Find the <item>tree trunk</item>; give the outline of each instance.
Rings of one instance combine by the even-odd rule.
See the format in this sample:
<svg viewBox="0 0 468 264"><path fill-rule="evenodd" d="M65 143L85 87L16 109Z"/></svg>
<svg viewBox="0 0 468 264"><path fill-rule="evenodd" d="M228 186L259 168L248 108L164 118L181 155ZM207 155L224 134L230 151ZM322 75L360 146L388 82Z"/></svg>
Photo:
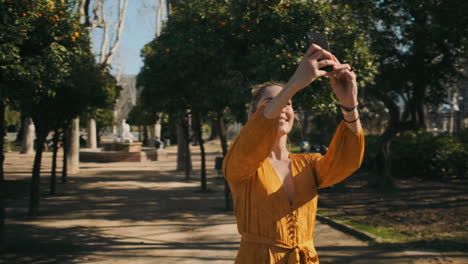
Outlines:
<svg viewBox="0 0 468 264"><path fill-rule="evenodd" d="M389 142L381 142L380 144L379 151L376 157L376 167L374 171L369 175L368 184L371 187L378 188L382 190L391 189L394 187L393 180L391 173L391 159L389 149Z"/></svg>
<svg viewBox="0 0 468 264"><path fill-rule="evenodd" d="M138 141L141 142L142 142L142 127L140 124L138 127Z"/></svg>
<svg viewBox="0 0 468 264"><path fill-rule="evenodd" d="M193 119L196 131L196 135L198 139L201 155L201 173L200 178L201 186L201 190L205 192L207 191L207 187L206 168L206 155L204 145L204 141L202 135L202 129L201 118L200 113L195 113L193 117L195 118Z"/></svg>
<svg viewBox="0 0 468 264"><path fill-rule="evenodd" d="M190 152L189 139L189 126L184 111L181 111L178 118L177 127L177 141L178 145L177 162L177 170L185 171L185 178L190 180L190 172L192 168L191 156Z"/></svg>
<svg viewBox="0 0 468 264"><path fill-rule="evenodd" d="M143 140L142 144L145 146L148 146L149 142L148 141L148 128L145 124L145 126L143 126Z"/></svg>
<svg viewBox="0 0 468 264"><path fill-rule="evenodd" d="M96 120L93 118L89 118L87 124L87 148L93 148L93 149L97 148L97 139Z"/></svg>
<svg viewBox="0 0 468 264"><path fill-rule="evenodd" d="M390 149L392 139L395 135L395 129L390 128L381 136L380 140L379 153L377 154L377 158L378 170L376 171L378 174L373 183L377 187L382 190L392 190L395 186L394 180L392 176L391 155L391 147Z"/></svg>
<svg viewBox="0 0 468 264"><path fill-rule="evenodd" d="M217 127L219 134L219 138L220 138L223 156L223 158L227 155L228 149L228 147L226 133L225 127L223 119L222 111L217 111ZM225 206L226 210L231 211L233 210L233 203L231 195L231 191L228 183L224 177L224 188L225 202Z"/></svg>
<svg viewBox="0 0 468 264"><path fill-rule="evenodd" d="M4 152L5 132L5 107L6 107L4 102L1 98L0 101L0 185L4 180L4 164L5 156Z"/></svg>
<svg viewBox="0 0 468 264"><path fill-rule="evenodd" d="M4 148L5 126L5 105L4 101L0 98L0 251L2 251L4 244L4 221L5 217L4 192L4 170L3 166L5 157L4 154Z"/></svg>
<svg viewBox="0 0 468 264"><path fill-rule="evenodd" d="M61 179L62 183L65 183L67 180L67 175L68 165L67 161L69 144L70 144L70 140L69 136L70 132L68 121L67 121L66 125L63 126L63 133L62 137L63 147L63 158L62 163L63 161L62 170L62 175Z"/></svg>
<svg viewBox="0 0 468 264"><path fill-rule="evenodd" d="M224 157L225 157L228 151L228 148L227 139L225 127L223 119L223 116L221 111L218 111L217 114L217 121L216 119L217 124L217 128L221 145L223 156Z"/></svg>
<svg viewBox="0 0 468 264"><path fill-rule="evenodd" d="M190 175L192 168L191 155L190 144L189 125L187 120L185 118L185 125L183 128L184 136L186 140L185 141L185 163L186 161L185 168L185 178L186 180L190 179Z"/></svg>
<svg viewBox="0 0 468 264"><path fill-rule="evenodd" d="M416 109L418 120L418 128L425 130L427 129L426 118L426 114L424 109L425 109L423 102L418 102L417 106L416 104Z"/></svg>
<svg viewBox="0 0 468 264"><path fill-rule="evenodd" d="M376 159L374 163L376 167L369 180L368 185L374 187L378 187L384 190L389 190L395 187L394 181L391 170L391 152L390 145L393 138L399 130L406 129L402 124L400 117L400 109L393 100L393 98L383 93L377 93L377 98L383 102L389 111L390 119L387 127L384 133L380 136L379 141L378 153L375 158ZM411 124L409 121L405 123Z"/></svg>
<svg viewBox="0 0 468 264"><path fill-rule="evenodd" d="M67 174L75 174L79 172L79 152L80 148L79 139L80 135L79 126L79 118L76 118L72 120L70 128L69 137L69 144L66 159L67 157Z"/></svg>
<svg viewBox="0 0 468 264"><path fill-rule="evenodd" d="M56 178L57 158L58 148L59 134L59 130L57 127L55 130L54 128L53 145L53 149L52 166L51 170L50 187L50 193L51 195L55 195L56 191Z"/></svg>
<svg viewBox="0 0 468 264"><path fill-rule="evenodd" d="M30 154L34 152L34 147L35 131L35 127L32 118L28 117L29 118L25 118L23 134L22 149L20 153L25 154Z"/></svg>
<svg viewBox="0 0 468 264"><path fill-rule="evenodd" d="M5 224L5 220L6 216L5 213L4 194L4 184L6 184L2 181L1 183L0 181L0 252L3 251L4 247L4 240L5 242L4 236Z"/></svg>
<svg viewBox="0 0 468 264"><path fill-rule="evenodd" d="M180 171L184 171L185 169L185 142L184 134L182 125L181 124L182 121L180 116L179 115L176 126L177 146L177 170Z"/></svg>
<svg viewBox="0 0 468 264"><path fill-rule="evenodd" d="M210 135L209 140L215 140L219 135L218 124L217 120L211 120L210 123L211 131Z"/></svg>
<svg viewBox="0 0 468 264"><path fill-rule="evenodd" d="M25 119L26 119L22 113L21 114L20 119L19 128L17 132L15 142L21 144L22 144L24 131Z"/></svg>
<svg viewBox="0 0 468 264"><path fill-rule="evenodd" d="M40 195L40 174L42 158L42 154L44 149L44 145L48 132L46 125L38 123L37 126L37 130L36 134L37 138L37 147L34 162L32 175L31 188L29 208L28 216L37 216L38 214L39 203Z"/></svg>
<svg viewBox="0 0 468 264"><path fill-rule="evenodd" d="M96 130L96 134L97 132L96 138L97 142L96 143L96 147L97 147L101 146L102 142L102 129L101 127L97 127Z"/></svg>
<svg viewBox="0 0 468 264"><path fill-rule="evenodd" d="M149 147L150 147L154 148L155 146L155 125L153 124L148 127L148 135L149 133L148 143Z"/></svg>

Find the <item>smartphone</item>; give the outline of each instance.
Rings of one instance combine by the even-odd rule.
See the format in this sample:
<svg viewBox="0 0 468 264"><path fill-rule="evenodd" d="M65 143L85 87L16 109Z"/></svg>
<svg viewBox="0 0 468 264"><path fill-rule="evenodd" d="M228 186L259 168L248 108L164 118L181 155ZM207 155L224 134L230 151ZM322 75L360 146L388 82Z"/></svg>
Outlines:
<svg viewBox="0 0 468 264"><path fill-rule="evenodd" d="M315 44L328 51L331 52L328 42L327 36L325 33L311 32L308 32L306 36L307 40L307 44L308 44L307 48L308 48L313 44ZM327 66L320 69L326 71L328 72L330 72L334 69L333 68L332 66Z"/></svg>

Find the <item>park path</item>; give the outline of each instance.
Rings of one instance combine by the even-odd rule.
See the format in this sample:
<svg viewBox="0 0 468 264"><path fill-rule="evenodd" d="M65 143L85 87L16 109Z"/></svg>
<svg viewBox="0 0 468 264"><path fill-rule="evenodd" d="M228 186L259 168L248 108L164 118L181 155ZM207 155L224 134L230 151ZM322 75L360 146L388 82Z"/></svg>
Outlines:
<svg viewBox="0 0 468 264"><path fill-rule="evenodd" d="M6 241L7 245L5 252L0 254L0 264L84 263L95 264L127 263L134 264L163 264L167 263L216 264L233 263L240 239L233 214L223 209L223 182L214 169L214 158L219 154L217 145L208 143L209 193L199 192L198 169L193 172L193 180L185 181L182 173L175 171L176 151L174 147L168 149L168 157L160 161L137 163L81 163L81 173L70 176L68 184L58 184L58 194L54 196L47 195L50 153L46 153L42 181L43 192L39 218L31 219L26 217L28 182L33 157L12 152L7 154L6 162L7 180L17 180L13 186L22 193L7 201ZM387 263L397 264L456 263L465 263L459 255L447 256L426 252L392 251L370 247L365 243L318 222L315 235L317 249L322 263L372 264ZM193 147L194 167L198 168L200 163L197 148Z"/></svg>

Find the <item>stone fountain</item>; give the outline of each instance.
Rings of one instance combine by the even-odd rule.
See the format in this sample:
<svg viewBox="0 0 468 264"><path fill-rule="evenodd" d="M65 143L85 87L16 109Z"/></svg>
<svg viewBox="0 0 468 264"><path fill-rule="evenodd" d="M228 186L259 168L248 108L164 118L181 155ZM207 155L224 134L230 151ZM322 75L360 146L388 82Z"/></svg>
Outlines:
<svg viewBox="0 0 468 264"><path fill-rule="evenodd" d="M104 143L102 148L94 149L80 149L80 162L141 162L149 160L155 161L161 158L163 152L151 148L142 152L142 143L138 142L133 142L134 138L130 130L130 126L127 124L125 119L123 119L116 135L112 143Z"/></svg>

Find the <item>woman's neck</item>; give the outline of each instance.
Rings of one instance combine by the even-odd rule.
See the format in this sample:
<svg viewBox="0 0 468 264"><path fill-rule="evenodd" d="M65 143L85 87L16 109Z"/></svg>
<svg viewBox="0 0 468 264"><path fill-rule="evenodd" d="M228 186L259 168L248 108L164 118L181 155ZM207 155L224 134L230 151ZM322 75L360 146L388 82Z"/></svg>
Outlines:
<svg viewBox="0 0 468 264"><path fill-rule="evenodd" d="M287 148L287 136L286 134L276 138L275 143L269 156L269 158L276 160L285 160L289 159L289 152Z"/></svg>

